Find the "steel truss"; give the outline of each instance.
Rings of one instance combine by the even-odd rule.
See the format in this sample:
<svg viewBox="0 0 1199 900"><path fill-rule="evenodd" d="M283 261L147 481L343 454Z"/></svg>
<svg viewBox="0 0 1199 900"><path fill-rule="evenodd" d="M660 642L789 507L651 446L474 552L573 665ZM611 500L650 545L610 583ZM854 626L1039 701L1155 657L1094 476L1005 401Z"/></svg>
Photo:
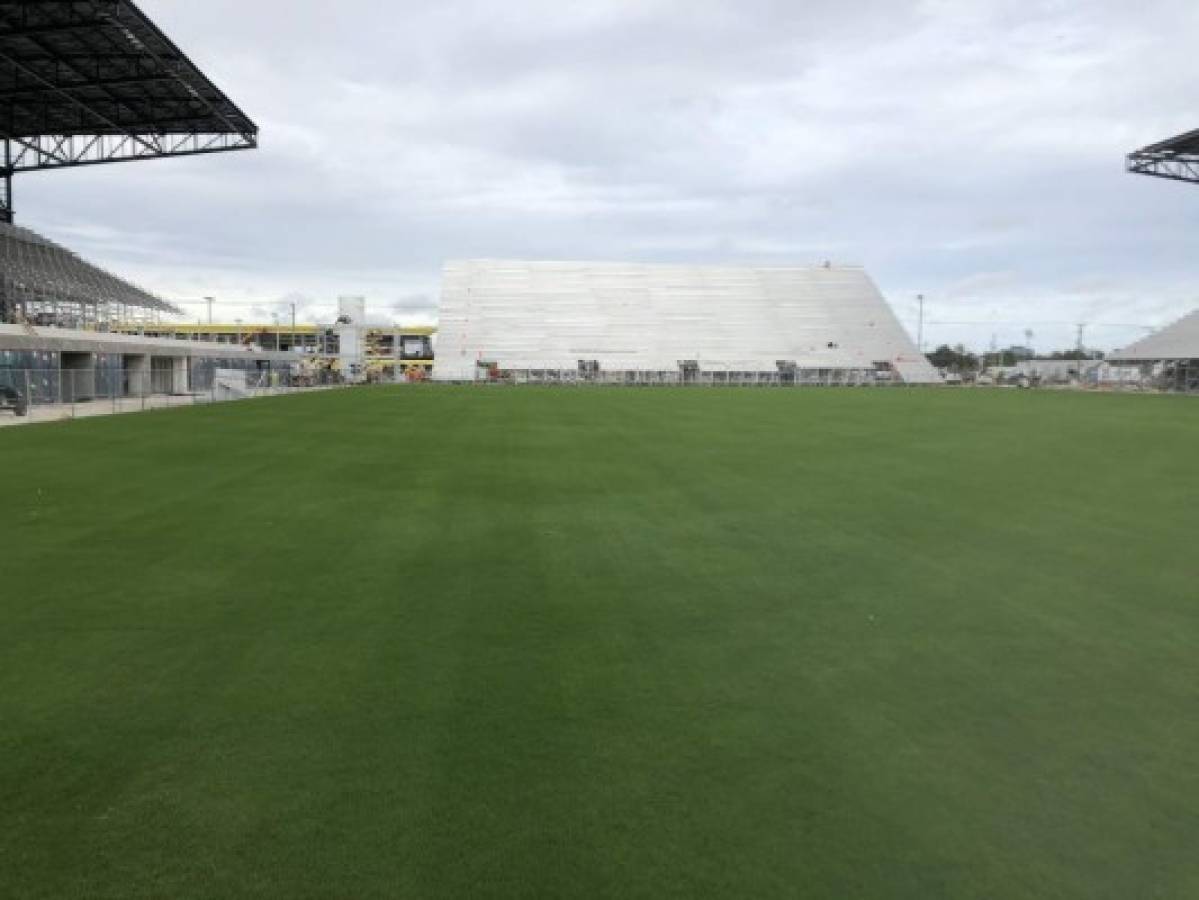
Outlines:
<svg viewBox="0 0 1199 900"><path fill-rule="evenodd" d="M9 168L12 173L166 157L196 155L255 147L253 138L232 134L157 134L148 132L139 134L77 136L73 135L41 135L30 138L14 138L9 140L10 147L6 154L11 161Z"/></svg>
<svg viewBox="0 0 1199 900"><path fill-rule="evenodd" d="M0 221L12 222L12 177L21 172L251 149L257 146L259 128L185 56L173 42L129 0L48 0L44 2L0 1L0 204Z"/></svg>
<svg viewBox="0 0 1199 900"><path fill-rule="evenodd" d="M1165 153L1138 152L1129 155L1127 162L1128 172L1190 183L1199 183L1199 155L1191 156L1181 156Z"/></svg>
<svg viewBox="0 0 1199 900"><path fill-rule="evenodd" d="M1127 171L1134 173L1191 183L1199 183L1199 129L1144 147L1127 156Z"/></svg>

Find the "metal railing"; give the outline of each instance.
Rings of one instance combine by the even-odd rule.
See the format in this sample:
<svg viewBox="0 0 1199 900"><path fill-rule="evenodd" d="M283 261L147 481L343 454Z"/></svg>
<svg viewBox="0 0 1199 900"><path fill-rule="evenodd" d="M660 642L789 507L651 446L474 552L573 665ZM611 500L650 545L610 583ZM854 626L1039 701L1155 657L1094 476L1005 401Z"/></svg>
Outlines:
<svg viewBox="0 0 1199 900"><path fill-rule="evenodd" d="M894 371L862 369L803 369L792 372L746 371L695 371L661 370L582 371L572 368L544 369L481 370L473 383L524 385L613 386L738 387L909 387L915 385L904 381Z"/></svg>
<svg viewBox="0 0 1199 900"><path fill-rule="evenodd" d="M346 386L340 375L333 371L299 374L283 371L216 370L203 373L174 369L136 371L94 368L61 368L27 369L0 368L0 426L17 422L36 422L143 411L222 402Z"/></svg>
<svg viewBox="0 0 1199 900"><path fill-rule="evenodd" d="M827 387L913 388L966 386L1164 393L1199 392L1199 364L1146 367L1138 372L1128 366L1107 374L1092 373L1083 379L1030 377L1016 374L984 375L967 379L961 377L932 382L906 381L894 370L876 369L798 369L793 372L717 371L709 370L694 372L671 370L580 371L573 368L551 369L479 369L476 378L457 380L453 383L496 385L626 386L802 388Z"/></svg>

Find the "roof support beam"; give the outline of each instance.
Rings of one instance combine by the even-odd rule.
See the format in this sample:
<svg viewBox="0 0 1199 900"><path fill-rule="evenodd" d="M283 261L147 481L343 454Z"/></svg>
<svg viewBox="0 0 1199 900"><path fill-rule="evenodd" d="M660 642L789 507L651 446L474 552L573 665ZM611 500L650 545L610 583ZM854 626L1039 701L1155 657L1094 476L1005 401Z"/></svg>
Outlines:
<svg viewBox="0 0 1199 900"><path fill-rule="evenodd" d="M3 32L5 39L15 38L30 39L56 36L61 34L93 29L104 24L104 19L97 19L82 20L20 28L9 29Z"/></svg>
<svg viewBox="0 0 1199 900"><path fill-rule="evenodd" d="M4 140L3 145L2 165L0 165L0 222L11 224L13 220L12 197L12 179L13 173L11 147L9 140Z"/></svg>
<svg viewBox="0 0 1199 900"><path fill-rule="evenodd" d="M5 59L16 69L31 79L41 84L48 90L80 109L86 114L98 119L113 131L118 132L125 132L127 127L98 112L91 106L70 93L59 88L35 71L6 55L0 50L0 59ZM152 145L147 143L147 149L154 149Z"/></svg>
<svg viewBox="0 0 1199 900"><path fill-rule="evenodd" d="M235 131L241 130L228 116L199 91L187 80L182 77L178 66L168 66L149 45L143 44L143 52L157 63L164 72L168 74L189 94L202 104L229 129ZM110 14L104 14L113 24L127 34L133 35L127 28L116 21L115 17ZM163 39L170 46L169 40L163 35ZM144 20L146 25L150 24L148 20Z"/></svg>
<svg viewBox="0 0 1199 900"><path fill-rule="evenodd" d="M1129 172L1191 183L1199 183L1199 130L1193 130L1144 147L1128 155L1125 166Z"/></svg>
<svg viewBox="0 0 1199 900"><path fill-rule="evenodd" d="M19 149L12 159L12 173L50 170L59 168L101 164L252 149L257 145L255 140L223 133L196 132L176 135L149 134L137 135L44 135L28 138L11 138L12 143Z"/></svg>
<svg viewBox="0 0 1199 900"><path fill-rule="evenodd" d="M155 76L135 76L84 81L55 82L50 86L16 88L11 90L0 90L0 100L35 100L55 95L61 92L71 92L99 88L151 85L172 80L170 76L157 75Z"/></svg>
<svg viewBox="0 0 1199 900"><path fill-rule="evenodd" d="M1191 155L1185 156L1163 153L1151 153L1142 151L1130 155L1126 164L1129 172L1189 183L1199 183L1199 156Z"/></svg>

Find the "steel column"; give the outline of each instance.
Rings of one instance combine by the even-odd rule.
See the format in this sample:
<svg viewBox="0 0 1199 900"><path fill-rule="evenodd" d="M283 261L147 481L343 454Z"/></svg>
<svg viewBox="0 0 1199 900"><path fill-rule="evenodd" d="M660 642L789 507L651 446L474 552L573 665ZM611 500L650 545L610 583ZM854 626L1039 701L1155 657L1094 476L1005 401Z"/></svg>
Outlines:
<svg viewBox="0 0 1199 900"><path fill-rule="evenodd" d="M6 138L3 142L3 164L0 168L0 222L12 224L13 220L12 197L12 178L13 174L11 144Z"/></svg>

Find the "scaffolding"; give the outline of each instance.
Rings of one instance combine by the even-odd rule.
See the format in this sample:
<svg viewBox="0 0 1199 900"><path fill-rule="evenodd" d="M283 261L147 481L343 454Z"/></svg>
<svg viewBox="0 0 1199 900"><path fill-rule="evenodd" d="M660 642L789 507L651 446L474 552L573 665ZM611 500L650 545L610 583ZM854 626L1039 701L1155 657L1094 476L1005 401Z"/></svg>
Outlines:
<svg viewBox="0 0 1199 900"><path fill-rule="evenodd" d="M341 356L341 336L337 325L296 325L244 323L227 324L126 322L112 329L130 335L234 345L266 351L292 352L305 356L331 360ZM433 339L436 329L430 326L398 326L364 328L364 362L369 369L397 372L412 367L430 369L434 358Z"/></svg>

